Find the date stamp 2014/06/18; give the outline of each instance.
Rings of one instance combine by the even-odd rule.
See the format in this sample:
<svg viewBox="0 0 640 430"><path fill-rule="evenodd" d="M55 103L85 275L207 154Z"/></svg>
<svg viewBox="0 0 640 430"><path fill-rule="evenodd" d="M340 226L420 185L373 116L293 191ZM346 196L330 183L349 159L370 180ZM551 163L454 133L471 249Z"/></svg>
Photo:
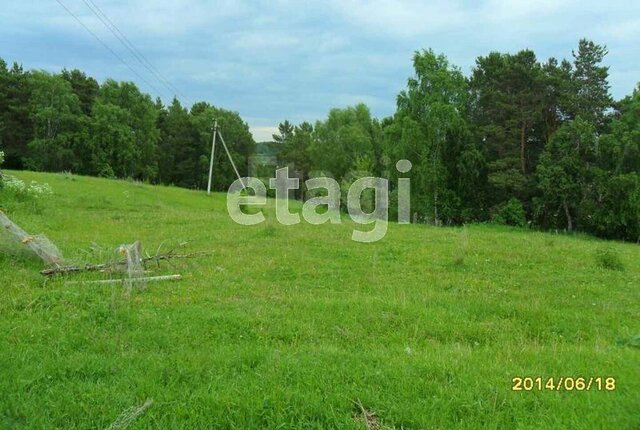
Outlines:
<svg viewBox="0 0 640 430"><path fill-rule="evenodd" d="M512 380L512 391L616 391L616 379L613 377L549 377L545 378L541 377L514 377Z"/></svg>

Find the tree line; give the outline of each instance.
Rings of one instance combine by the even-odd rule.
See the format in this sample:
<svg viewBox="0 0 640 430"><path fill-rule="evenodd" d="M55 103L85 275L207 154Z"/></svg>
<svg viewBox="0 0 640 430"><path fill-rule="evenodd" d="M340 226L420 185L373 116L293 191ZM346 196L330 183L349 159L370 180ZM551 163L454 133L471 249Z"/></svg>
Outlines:
<svg viewBox="0 0 640 430"><path fill-rule="evenodd" d="M414 221L443 225L490 221L513 225L588 232L602 237L636 241L640 240L640 88L618 102L610 96L605 47L582 39L570 59L539 61L531 49L512 54L492 52L477 59L471 75L467 77L443 55L427 50L416 52L413 58L414 74L397 98L395 115L380 119L373 118L366 104L331 110L326 118L313 124L283 121L273 139L280 165L290 165L303 180L318 175L330 175L346 188L356 179L367 174L391 179L391 209L395 208L393 183L401 175L412 179L412 213ZM143 93L132 82L97 81L77 69L54 74L41 71L25 71L16 63L10 68L0 59L0 150L5 151L6 168L73 172L79 174L136 179L199 189L206 185L213 120L217 118L240 173L247 176L256 145L247 125L237 114L200 101L188 109L175 99L167 106ZM214 188L224 191L236 177L223 151L217 151ZM414 165L408 174L397 173L395 161L408 158ZM309 197L303 188L301 198Z"/></svg>
<svg viewBox="0 0 640 430"><path fill-rule="evenodd" d="M395 115L380 120L372 118L366 105L332 110L324 121L294 125L287 121L282 122L274 139L279 145L281 162L295 166L303 178L328 173L346 185L363 172L392 179L405 175L412 180L412 213L415 220L440 225L490 221L519 226L530 225L545 229L579 230L603 237L635 241L640 241L640 87L620 101L613 101L609 91L608 68L603 63L607 48L581 39L570 60L549 59L542 63L530 49L512 54L494 52L477 58L471 77L466 77L442 55L437 55L431 50L416 52L413 59L414 74L398 97ZM393 166L398 159L410 159L414 168L406 175L399 174ZM391 191L391 209L396 208Z"/></svg>
<svg viewBox="0 0 640 430"><path fill-rule="evenodd" d="M191 188L202 188L207 181L213 122L215 118L223 128L232 156L237 164L246 170L249 158L255 145L248 126L237 113L215 107L205 102L197 102L188 110L175 98L168 107L140 91L134 83L107 80L101 85L93 78L78 70L63 70L59 75L37 70L26 71L15 62L11 68L0 58L0 148L5 154L4 168L13 169L26 169L42 171L67 171L84 175L134 179L156 183L171 184ZM216 164L214 185L221 191L235 178L232 169L223 159L227 155L219 152L220 162Z"/></svg>

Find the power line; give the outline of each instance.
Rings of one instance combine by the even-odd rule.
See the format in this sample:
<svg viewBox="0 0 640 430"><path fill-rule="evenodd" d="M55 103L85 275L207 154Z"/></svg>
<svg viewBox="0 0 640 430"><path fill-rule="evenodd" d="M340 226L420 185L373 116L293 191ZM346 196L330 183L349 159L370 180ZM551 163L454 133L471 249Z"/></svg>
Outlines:
<svg viewBox="0 0 640 430"><path fill-rule="evenodd" d="M135 47L126 36L92 0L88 0L103 17L104 17L131 48L138 59L145 63L152 69L158 73L154 73L159 80L169 86L176 94L181 96L182 98L186 98L181 93L172 83L163 77L163 76L151 63L142 53L142 52Z"/></svg>
<svg viewBox="0 0 640 430"><path fill-rule="evenodd" d="M65 9L70 16L71 16L88 32L101 44L109 51L127 67L137 76L152 89L157 93L160 93L156 87L149 82L132 67L106 43L95 33L86 25L65 5L59 0L56 0L57 3Z"/></svg>
<svg viewBox="0 0 640 430"><path fill-rule="evenodd" d="M101 9L98 5L91 0L82 0L85 4L92 12L119 41L134 57L145 68L171 93L175 95L179 95L184 98L180 91L166 79L162 75L140 51L113 22Z"/></svg>

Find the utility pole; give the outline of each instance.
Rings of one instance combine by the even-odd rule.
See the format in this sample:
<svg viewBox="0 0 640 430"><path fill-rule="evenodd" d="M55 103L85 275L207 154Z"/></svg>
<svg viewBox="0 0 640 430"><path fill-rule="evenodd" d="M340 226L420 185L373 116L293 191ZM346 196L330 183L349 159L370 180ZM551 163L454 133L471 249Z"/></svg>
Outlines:
<svg viewBox="0 0 640 430"><path fill-rule="evenodd" d="M220 132L218 132L221 142L226 153L237 177L242 185L243 189L246 190L246 186L235 164L222 135Z"/></svg>
<svg viewBox="0 0 640 430"><path fill-rule="evenodd" d="M212 181L213 169L215 151L216 137L216 136L218 132L218 124L216 119L214 122L213 133L212 148L211 150L210 165L208 183L207 192L210 196L211 192Z"/></svg>
<svg viewBox="0 0 640 430"><path fill-rule="evenodd" d="M240 181L244 190L246 190L246 185L240 175L222 135L218 129L218 124L216 119L214 122L212 148L211 152L210 165L207 192L210 196L211 193L212 179L216 140L216 136L219 136L220 140L225 151L233 168L236 175Z"/></svg>

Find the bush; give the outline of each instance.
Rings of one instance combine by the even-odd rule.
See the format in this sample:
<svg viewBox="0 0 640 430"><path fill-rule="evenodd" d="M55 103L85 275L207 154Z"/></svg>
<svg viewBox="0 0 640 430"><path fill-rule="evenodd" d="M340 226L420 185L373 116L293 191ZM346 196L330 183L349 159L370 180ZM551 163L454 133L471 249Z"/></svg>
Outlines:
<svg viewBox="0 0 640 430"><path fill-rule="evenodd" d="M19 179L9 175L4 175L3 180L3 185L0 189L0 204L4 210L9 212L14 211L21 210L36 214L41 214L51 201L50 197L53 193L49 184L41 184L34 181L27 183Z"/></svg>
<svg viewBox="0 0 640 430"><path fill-rule="evenodd" d="M521 227L525 226L527 222L524 208L521 202L515 198L511 198L510 200L498 206L493 215L492 220L494 223Z"/></svg>
<svg viewBox="0 0 640 430"><path fill-rule="evenodd" d="M599 249L596 253L595 258L598 267L609 270L624 271L624 266L620 258L619 253L617 250L611 247Z"/></svg>
<svg viewBox="0 0 640 430"><path fill-rule="evenodd" d="M27 197L39 198L43 196L50 195L53 193L51 188L47 183L41 184L34 181L28 184L23 181L12 176L3 176L3 185L4 191L12 194L20 198L29 198Z"/></svg>
<svg viewBox="0 0 640 430"><path fill-rule="evenodd" d="M590 233L604 238L628 240L635 242L640 240L640 188L640 175L635 173L612 176L603 174L599 177L592 193L581 203L580 212L580 222L581 228Z"/></svg>
<svg viewBox="0 0 640 430"><path fill-rule="evenodd" d="M0 203L3 209L9 211L15 210L20 207L32 213L41 214L49 200L48 197L53 194L51 187L47 184L41 184L34 181L27 183L19 179L9 175L1 175L0 184Z"/></svg>

